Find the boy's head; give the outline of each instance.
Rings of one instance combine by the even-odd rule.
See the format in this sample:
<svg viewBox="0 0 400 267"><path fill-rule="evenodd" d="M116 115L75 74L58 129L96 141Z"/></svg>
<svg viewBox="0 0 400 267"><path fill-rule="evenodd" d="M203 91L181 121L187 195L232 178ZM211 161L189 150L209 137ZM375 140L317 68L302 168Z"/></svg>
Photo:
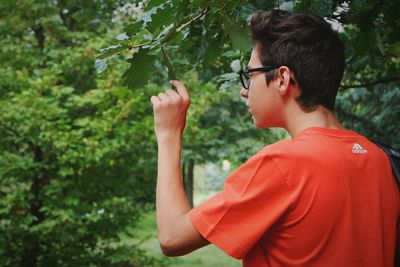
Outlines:
<svg viewBox="0 0 400 267"><path fill-rule="evenodd" d="M298 13L293 14L280 10L274 10L270 11L261 11L253 15L251 22L251 29L252 39L258 52L259 58L263 66L287 66L293 72L295 80L301 90L301 95L295 99L305 111L313 111L320 105L332 111L334 110L335 100L336 96L344 70L344 46L337 34L326 21L319 17L310 14ZM276 77L276 69L266 73L266 78L267 84Z"/></svg>

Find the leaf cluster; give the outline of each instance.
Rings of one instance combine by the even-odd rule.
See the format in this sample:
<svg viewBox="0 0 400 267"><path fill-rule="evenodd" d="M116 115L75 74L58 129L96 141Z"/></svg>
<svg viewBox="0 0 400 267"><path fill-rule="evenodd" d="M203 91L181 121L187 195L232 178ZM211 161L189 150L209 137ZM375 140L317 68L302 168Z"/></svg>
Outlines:
<svg viewBox="0 0 400 267"><path fill-rule="evenodd" d="M125 84L132 88L140 88L148 81L159 83L167 80L166 72L172 73L164 65L172 65L179 78L188 70L194 70L200 74L200 80L205 82L214 81L221 89L232 85L231 80L237 81L237 76L230 66L235 62L244 65L248 57L250 46L247 26L250 15L258 9L280 8L293 12L310 12L324 17L339 33L346 45L346 69L339 92L340 96L337 102L337 113L350 128L354 125L362 125L355 129L368 136L400 146L398 127L391 124L393 111L397 107L392 104L381 109L371 107L380 107L387 102L383 100L394 96L396 104L400 99L391 91L399 89L400 75L400 63L399 59L400 43L399 35L400 23L397 15L400 11L400 6L392 1L340 0L267 1L195 1L179 0L163 2L149 0L142 13L134 22L124 25L127 38L114 49L108 49L106 53L99 56L105 60L110 56L129 50L133 55L129 60L130 66L123 74ZM361 91L372 90L382 98L365 98L363 103L352 102L351 92ZM162 60L161 47L170 55L172 64ZM351 106L362 106L366 112L355 112L356 108L349 108L348 101ZM366 114L376 114L368 119ZM351 114L350 118L346 113Z"/></svg>
<svg viewBox="0 0 400 267"><path fill-rule="evenodd" d="M121 238L121 234L135 236L135 228L143 213L150 209L154 200L154 180L156 175L155 164L156 145L152 128L153 118L147 95L130 91L121 86L118 71L124 67L122 63L117 63L114 70L102 75L97 75L94 68L96 52L107 39L112 23L112 13L121 3L114 1L83 1L64 0L47 2L31 0L27 1L1 1L0 6L0 25L0 58L3 63L0 69L0 177L0 266L164 266L163 262L151 257L134 244L129 245ZM159 89L155 86L147 88L148 93Z"/></svg>

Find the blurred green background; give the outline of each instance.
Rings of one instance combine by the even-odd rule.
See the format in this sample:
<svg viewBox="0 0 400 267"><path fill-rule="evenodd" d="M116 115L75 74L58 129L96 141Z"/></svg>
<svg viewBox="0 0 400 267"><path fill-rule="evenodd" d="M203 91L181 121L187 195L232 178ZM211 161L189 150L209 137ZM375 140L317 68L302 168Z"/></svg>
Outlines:
<svg viewBox="0 0 400 267"><path fill-rule="evenodd" d="M288 136L282 129L259 130L254 127L239 92L240 88L236 71L247 62L251 48L247 25L251 14L259 9L281 8L295 12L310 11L325 17L339 32L346 45L346 69L336 105L336 113L346 127L374 139L400 147L400 39L400 6L395 1L359 0L342 1L326 0L279 1L163 0L132 1L120 0L6 0L0 2L0 260L1 266L239 266L240 262L230 258L212 245L179 259L168 259L162 256L157 243L154 210L156 167L156 145L150 96L168 88L167 80L174 74L186 84L192 98L184 137L183 156L183 174L187 195L194 205L221 189L225 176L264 146Z"/></svg>

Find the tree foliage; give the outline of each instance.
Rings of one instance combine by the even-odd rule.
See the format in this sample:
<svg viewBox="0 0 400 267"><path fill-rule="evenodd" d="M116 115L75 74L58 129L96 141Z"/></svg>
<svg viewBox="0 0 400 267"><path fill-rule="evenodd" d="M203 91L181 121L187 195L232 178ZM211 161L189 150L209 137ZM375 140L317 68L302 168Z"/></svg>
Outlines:
<svg viewBox="0 0 400 267"><path fill-rule="evenodd" d="M1 2L1 34L0 57L3 63L0 70L0 196L0 266L161 266L162 262L151 258L135 245L128 245L122 242L120 236L131 234L142 214L154 200L154 183L156 158L156 150L152 127L153 120L147 94L130 91L120 86L119 67L105 75L96 75L94 63L97 52L112 30L111 13L120 6L114 1L5 1ZM158 91L158 87L149 86L145 92Z"/></svg>
<svg viewBox="0 0 400 267"><path fill-rule="evenodd" d="M230 66L237 61L244 64L248 58L250 47L247 23L251 14L258 9L280 8L295 12L310 12L323 16L337 28L346 44L347 50L346 54L347 64L337 107L338 116L342 119L347 127L355 129L370 137L400 146L399 126L392 123L398 114L400 71L399 55L400 51L399 29L400 23L398 17L400 6L393 1L335 0L314 1L310 0L296 1L221 1L217 0L207 1L199 0L187 1L183 0L167 1L149 0L143 10L133 22L124 24L126 37L123 41L114 43L100 58L104 60L117 53L130 51L134 56L129 60L131 67L124 72L125 84L132 88L140 88L146 80L159 82L167 79L166 75L160 74L167 72L162 61L156 64L156 58L161 59L161 47L173 56L172 61L177 74L185 70L192 69L201 73L201 80L215 82L220 85L226 80L234 80L235 72ZM132 79L137 72L141 74L145 71L148 76L140 75L140 80ZM225 87L235 87L231 81ZM365 95L362 100L358 95Z"/></svg>
<svg viewBox="0 0 400 267"><path fill-rule="evenodd" d="M248 58L251 46L247 27L250 16L257 9L282 8L295 11L311 11L338 22L343 29L340 33L347 46L347 67L337 104L337 113L348 128L357 130L371 137L400 146L398 117L400 112L399 63L400 46L399 35L399 6L392 1L345 1L323 0L282 1L160 0L135 1L18 0L0 2L0 112L0 266L160 266L164 263L151 258L135 245L127 245L121 241L120 235L132 233L143 211L153 203L156 171L156 144L153 132L153 119L149 96L166 88L166 81L174 77L185 81L193 98L184 139L183 160L198 163L228 159L236 165L266 144L283 136L281 132L255 130L240 96L236 73Z"/></svg>

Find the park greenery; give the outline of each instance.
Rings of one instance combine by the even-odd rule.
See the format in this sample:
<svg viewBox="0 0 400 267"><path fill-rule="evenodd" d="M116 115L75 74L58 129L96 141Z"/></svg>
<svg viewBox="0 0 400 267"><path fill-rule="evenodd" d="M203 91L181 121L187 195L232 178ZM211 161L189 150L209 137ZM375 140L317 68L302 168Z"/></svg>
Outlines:
<svg viewBox="0 0 400 267"><path fill-rule="evenodd" d="M239 84L236 72L247 62L252 45L247 31L250 15L260 9L280 8L295 12L312 12L323 16L337 28L346 45L346 69L336 105L336 113L347 128L358 131L370 138L400 147L400 60L400 5L390 0L298 0L294 1L216 0L149 0L145 1L79 0L10 0L0 2L0 181L0 266L161 266L167 264L165 260L153 257L139 248L139 244L125 244L121 236L135 236L135 228L145 212L153 209L156 172L156 145L150 96L168 88L168 80L175 78L185 81L191 95L191 105L184 137L183 170L187 191L191 195L194 165L229 160L236 167L259 148L284 137L281 131L255 129L239 94Z"/></svg>

